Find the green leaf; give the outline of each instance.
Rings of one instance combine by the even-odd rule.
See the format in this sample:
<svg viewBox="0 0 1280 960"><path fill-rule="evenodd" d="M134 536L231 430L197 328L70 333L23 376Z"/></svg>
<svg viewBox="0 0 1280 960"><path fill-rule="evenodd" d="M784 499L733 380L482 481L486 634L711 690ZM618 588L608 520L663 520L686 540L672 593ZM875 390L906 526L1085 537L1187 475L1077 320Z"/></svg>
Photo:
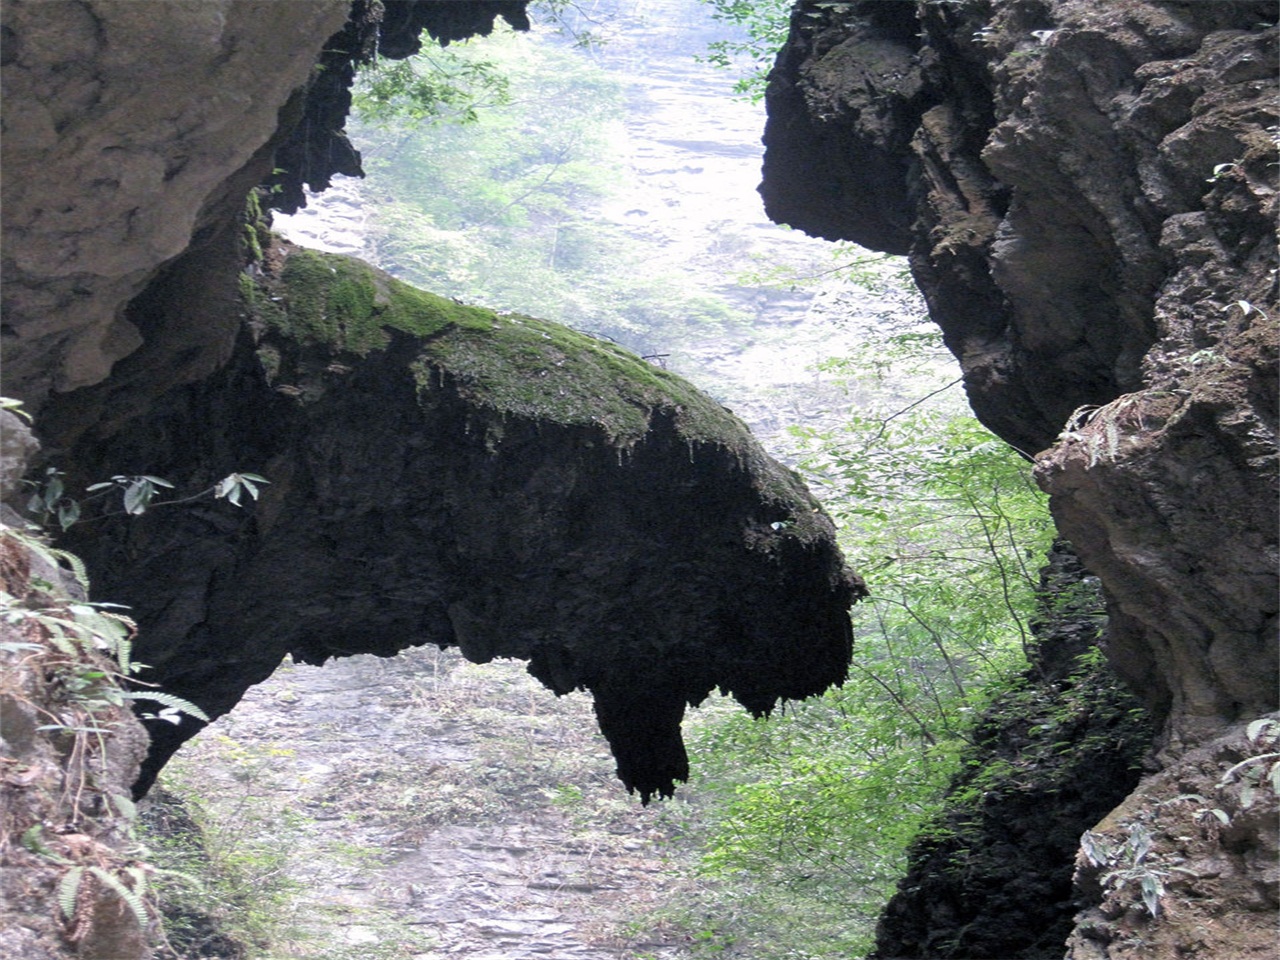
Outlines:
<svg viewBox="0 0 1280 960"><path fill-rule="evenodd" d="M1148 873L1142 876L1140 883L1143 901L1150 916L1154 918L1159 917L1160 900L1164 892L1162 883L1158 876Z"/></svg>
<svg viewBox="0 0 1280 960"><path fill-rule="evenodd" d="M1271 734L1272 729L1280 725L1280 721L1270 717L1265 717L1256 720L1249 723L1246 729L1246 736L1249 741L1256 743L1260 743L1263 739Z"/></svg>
<svg viewBox="0 0 1280 960"><path fill-rule="evenodd" d="M65 873L59 883L57 900L62 914L68 921L74 919L76 913L77 901L84 872L84 868L80 866L74 866Z"/></svg>
<svg viewBox="0 0 1280 960"><path fill-rule="evenodd" d="M143 480L138 480L129 484L125 489L123 498L124 508L128 515L141 515L145 512L155 493L155 489L150 483Z"/></svg>
<svg viewBox="0 0 1280 960"><path fill-rule="evenodd" d="M1114 848L1102 838L1087 830L1081 837L1081 847L1091 865L1099 867L1107 865L1112 859L1115 853Z"/></svg>
<svg viewBox="0 0 1280 960"><path fill-rule="evenodd" d="M44 649L41 645L33 643L23 642L0 642L0 652L15 653L29 651L39 651Z"/></svg>
<svg viewBox="0 0 1280 960"><path fill-rule="evenodd" d="M63 531L67 530L79 520L81 515L81 507L78 501L72 500L57 507L57 518L60 526Z"/></svg>
<svg viewBox="0 0 1280 960"><path fill-rule="evenodd" d="M70 864L69 860L53 852L43 841L43 824L37 823L22 833L20 840L22 846L32 852L56 863L63 864Z"/></svg>
<svg viewBox="0 0 1280 960"><path fill-rule="evenodd" d="M33 422L32 416L26 411L22 409L22 401L12 398L4 397L0 397L0 409L8 410L25 420L29 423Z"/></svg>

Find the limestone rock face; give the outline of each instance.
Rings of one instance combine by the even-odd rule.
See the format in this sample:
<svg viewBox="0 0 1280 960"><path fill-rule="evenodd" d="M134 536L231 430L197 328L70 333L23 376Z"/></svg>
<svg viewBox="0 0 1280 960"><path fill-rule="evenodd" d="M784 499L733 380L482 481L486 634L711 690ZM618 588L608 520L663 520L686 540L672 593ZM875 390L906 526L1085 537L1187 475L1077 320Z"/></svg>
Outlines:
<svg viewBox="0 0 1280 960"><path fill-rule="evenodd" d="M1081 0L1013 2L800 4L770 84L763 193L771 216L814 233L910 254L912 270L965 373L968 395L983 422L1029 455L1041 451L1039 472L1059 524L1111 596L1113 663L1169 721L1169 741L1194 740L1226 722L1258 715L1274 706L1276 686L1276 366L1275 221L1276 38L1274 6L1256 3L1094 3Z"/></svg>
<svg viewBox="0 0 1280 960"><path fill-rule="evenodd" d="M138 347L142 336L120 314L159 268L213 226L210 218L237 172L251 165L235 203L270 171L271 154L258 155L278 128L280 108L307 80L323 41L345 22L347 0L189 0L158 4L86 0L61 4L6 0L3 10L3 237L5 390L37 409L51 390L65 391L103 380L116 361Z"/></svg>
<svg viewBox="0 0 1280 960"><path fill-rule="evenodd" d="M155 509L140 517L83 524L67 541L86 558L101 594L130 605L141 627L136 656L154 668L148 678L216 716L230 710L247 687L267 677L287 654L308 664L355 653L389 655L414 644L456 645L470 659L524 658L531 673L556 692L589 689L624 783L642 795L668 794L689 772L679 729L684 710L718 687L759 715L781 698L805 698L843 679L851 645L848 605L865 590L843 565L830 522L794 474L767 458L732 414L675 377L607 343L529 318L504 317L422 293L354 260L289 248L269 254L273 272L245 295L249 325L230 364L200 384L172 388L121 430L80 436L71 459L86 476L153 473L195 493L234 471L254 471L272 481L249 512L222 502ZM155 724L150 775L196 727Z"/></svg>
<svg viewBox="0 0 1280 960"><path fill-rule="evenodd" d="M1204 761L1211 754L1227 766L1246 755L1201 745L1247 742L1249 723L1275 709L1277 693L1277 339L1276 250L1277 16L1274 4L1063 0L798 4L769 86L763 193L770 216L813 233L907 254L932 315L961 364L972 406L988 427L1031 456L1061 532L1100 581L1108 603L1107 658L1161 721L1157 758L1183 793L1214 798L1225 769ZM1274 849L1272 829L1221 800L1232 830L1217 848L1234 925L1179 925L1180 905L1136 924L1118 914L1117 885L1139 883L1128 842L1157 821L1141 809L1167 787L1145 782L1128 801L1122 827L1106 832L1125 851L1081 873L1083 913L1070 944L1076 960L1126 956L1140 939L1163 944L1149 956L1247 955L1272 935L1266 913L1277 906L1274 873L1259 866L1258 852ZM970 897L974 880L943 895L924 864L916 863L914 886L903 885L881 931L881 951L894 957L906 941L932 944L914 956L989 956L994 946L958 947L967 930L929 909Z"/></svg>

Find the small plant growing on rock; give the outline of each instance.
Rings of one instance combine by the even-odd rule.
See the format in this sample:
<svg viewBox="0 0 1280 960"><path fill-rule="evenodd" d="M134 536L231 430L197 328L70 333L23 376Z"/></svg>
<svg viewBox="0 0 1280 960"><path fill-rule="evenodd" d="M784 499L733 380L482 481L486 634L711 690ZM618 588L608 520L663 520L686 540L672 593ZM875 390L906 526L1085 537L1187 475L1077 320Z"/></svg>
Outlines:
<svg viewBox="0 0 1280 960"><path fill-rule="evenodd" d="M1257 799L1259 791L1265 786L1280 797L1280 753L1275 748L1280 745L1280 719L1265 717L1251 722L1246 729L1246 739L1262 752L1246 758L1230 767L1219 780L1217 788L1221 791L1239 784L1239 804L1242 809L1248 809Z"/></svg>
<svg viewBox="0 0 1280 960"><path fill-rule="evenodd" d="M255 473L239 472L229 474L212 486L192 495L171 500L155 500L162 489L174 489L174 484L163 478L151 475L116 475L105 481L92 484L85 489L86 496L79 499L69 496L66 490L63 471L51 466L42 481L25 481L33 490L26 507L41 526L50 526L55 520L63 532L81 520L84 505L107 497L117 491L121 493L123 515L137 516L156 506L168 506L189 503L211 495L214 499L224 499L237 506L241 505L242 497L257 500L260 486L271 481ZM121 511L103 513L93 519L120 515Z"/></svg>
<svg viewBox="0 0 1280 960"><path fill-rule="evenodd" d="M1081 838L1081 848L1090 865L1104 869L1103 887L1108 890L1118 890L1133 882L1138 883L1143 904L1151 918L1159 917L1161 898L1164 894L1163 878L1167 875L1166 871L1154 869L1144 862L1152 847L1152 834L1143 824L1134 823L1123 845L1118 847L1088 830Z"/></svg>

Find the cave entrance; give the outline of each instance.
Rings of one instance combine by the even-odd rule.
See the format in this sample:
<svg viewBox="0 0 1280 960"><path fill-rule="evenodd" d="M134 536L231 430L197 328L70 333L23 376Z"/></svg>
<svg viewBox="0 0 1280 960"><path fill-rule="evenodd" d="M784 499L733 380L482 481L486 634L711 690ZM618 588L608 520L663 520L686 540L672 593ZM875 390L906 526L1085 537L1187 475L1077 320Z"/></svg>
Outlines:
<svg viewBox="0 0 1280 960"><path fill-rule="evenodd" d="M900 265L770 224L758 196L764 105L734 96L734 77L694 59L726 32L700 0L619 3L595 28L608 31L607 43L582 49L551 29L475 42L456 63L475 71L493 49L515 84L510 105L480 105L475 123L442 125L435 134L366 120L350 128L369 175L363 180L340 179L295 216L276 216L274 227L298 245L354 255L422 288L498 309L555 320L618 343L696 384L736 412L780 460L796 456L788 426L835 424L850 404L847 384L819 369L820 361L856 350L870 325L921 321L924 313ZM642 808L621 789L586 692L555 698L513 660L471 665L455 650L422 647L385 659L361 654L316 667L288 662L177 754L160 778L162 789L195 798L208 841L271 939L293 943L297 956L686 957L702 922L685 908L704 894L696 846L685 841L703 799L697 774L674 800ZM703 715L739 708L719 700L703 706ZM856 278L846 266L864 260Z"/></svg>

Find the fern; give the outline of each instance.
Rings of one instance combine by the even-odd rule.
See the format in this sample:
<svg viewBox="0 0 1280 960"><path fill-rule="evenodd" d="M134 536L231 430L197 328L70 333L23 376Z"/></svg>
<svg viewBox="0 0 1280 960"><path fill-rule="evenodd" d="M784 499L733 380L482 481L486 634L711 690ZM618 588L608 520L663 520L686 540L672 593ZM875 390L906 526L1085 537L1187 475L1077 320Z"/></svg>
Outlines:
<svg viewBox="0 0 1280 960"><path fill-rule="evenodd" d="M1108 455L1110 459L1114 460L1118 454L1119 444L1119 430L1115 418L1106 420L1104 425Z"/></svg>
<svg viewBox="0 0 1280 960"><path fill-rule="evenodd" d="M69 921L74 919L84 871L84 866L74 866L61 879L58 890L58 903L64 917Z"/></svg>
<svg viewBox="0 0 1280 960"><path fill-rule="evenodd" d="M71 621L66 620L41 614L32 614L30 618L45 628L45 634L50 643L57 649L69 657L77 658L83 654L83 647L67 634L67 628L77 629L78 625Z"/></svg>
<svg viewBox="0 0 1280 960"><path fill-rule="evenodd" d="M108 871L98 867L92 866L87 869L100 881L119 896L129 907L141 926L146 927L150 921L150 916L148 908L140 893L131 889L116 876ZM129 875L136 877L132 870Z"/></svg>
<svg viewBox="0 0 1280 960"><path fill-rule="evenodd" d="M3 533L37 555L48 564L58 570L63 561L70 567L74 577L87 594L89 588L89 580L86 568L82 560L70 552L50 546L39 538L22 532L13 527L3 526Z"/></svg>
<svg viewBox="0 0 1280 960"><path fill-rule="evenodd" d="M90 588L89 579L85 565L79 557L72 553L58 548L48 547L45 551L54 558L54 566L58 566L57 560L65 561L71 569L76 580L87 594Z"/></svg>
<svg viewBox="0 0 1280 960"><path fill-rule="evenodd" d="M31 852L59 864L69 865L70 861L51 850L44 842L42 835L44 828L42 824L36 823L21 834L20 841L21 845Z"/></svg>
<svg viewBox="0 0 1280 960"><path fill-rule="evenodd" d="M126 699L139 700L151 700L189 715L206 722L211 722L207 714L199 707L186 699L160 691L129 691L122 694Z"/></svg>
<svg viewBox="0 0 1280 960"><path fill-rule="evenodd" d="M137 669L132 661L132 639L137 633L137 624L129 617L102 609L103 604L72 604L69 608L77 623L88 636L89 640L110 651L118 661L121 673L127 676Z"/></svg>

